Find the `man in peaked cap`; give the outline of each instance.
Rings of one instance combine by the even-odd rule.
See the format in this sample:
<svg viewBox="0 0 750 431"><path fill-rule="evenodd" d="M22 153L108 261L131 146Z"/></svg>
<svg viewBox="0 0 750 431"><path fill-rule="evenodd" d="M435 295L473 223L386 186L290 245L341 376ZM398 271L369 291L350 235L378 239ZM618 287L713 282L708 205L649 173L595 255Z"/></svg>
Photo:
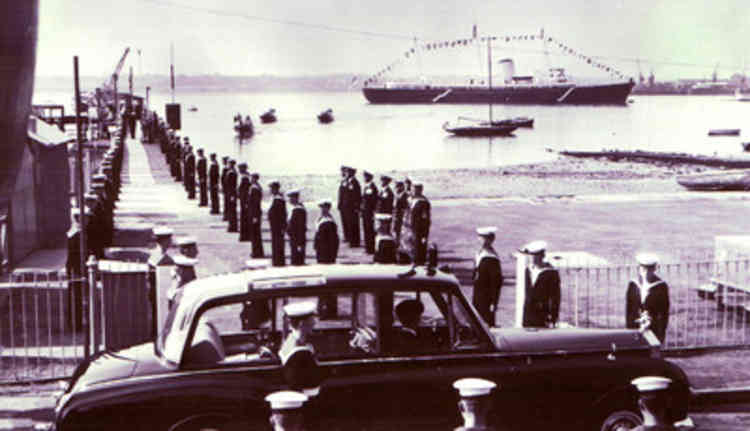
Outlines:
<svg viewBox="0 0 750 431"><path fill-rule="evenodd" d="M197 151L198 156L196 169L198 178L199 188L199 206L204 207L208 206L208 195L207 172L208 174L207 165L207 160L201 147Z"/></svg>
<svg viewBox="0 0 750 431"><path fill-rule="evenodd" d="M347 192L348 180L348 173L349 167L342 165L341 168L341 178L338 190L337 208L339 212L342 225L344 240L348 242L350 239L350 230L348 220L348 215L347 210L350 204L346 201L349 196Z"/></svg>
<svg viewBox="0 0 750 431"><path fill-rule="evenodd" d="M356 177L356 169L348 167L347 172L346 194L345 203L346 223L348 224L349 236L347 240L352 248L360 247L360 225L359 218L362 196L362 192L360 184Z"/></svg>
<svg viewBox="0 0 750 431"><path fill-rule="evenodd" d="M307 227L306 223L307 217L306 209L299 199L300 193L299 189L287 191L287 195L291 208L287 225L287 234L289 238L291 261L291 265L304 265L305 261L306 245L306 233Z"/></svg>
<svg viewBox="0 0 750 431"><path fill-rule="evenodd" d="M268 218L271 232L272 262L272 266L285 266L285 248L284 233L286 230L287 217L286 202L280 192L280 183L277 181L272 181L269 185L271 193L271 205L268 211Z"/></svg>
<svg viewBox="0 0 750 431"><path fill-rule="evenodd" d="M179 289L182 289L184 285L196 279L195 266L199 263L197 259L178 254L173 258L175 265L175 271L173 275L173 283L167 293L167 298L169 303L170 310L174 302L174 299Z"/></svg>
<svg viewBox="0 0 750 431"><path fill-rule="evenodd" d="M377 233L375 241L375 252L373 261L376 263L392 264L396 264L396 258L397 244L391 233L391 229L390 228L392 216L389 214L378 214L374 215L377 223Z"/></svg>
<svg viewBox="0 0 750 431"><path fill-rule="evenodd" d="M363 171L364 184L362 192L361 214L366 253L370 254L374 254L375 250L375 242L374 215L378 200L378 192L377 188L372 180L373 176L369 171Z"/></svg>
<svg viewBox="0 0 750 431"><path fill-rule="evenodd" d="M628 283L626 294L626 328L638 329L642 331L650 329L663 344L665 340L669 317L670 302L669 297L669 288L666 282L659 278L656 274L658 262L658 257L651 253L640 253L635 256L638 264L638 276Z"/></svg>
<svg viewBox="0 0 750 431"><path fill-rule="evenodd" d="M302 392L309 396L317 395L322 378L322 374L315 357L315 348L311 341L311 336L317 322L316 313L317 306L314 301L293 302L284 306L283 310L289 322L290 333L284 341L278 354L282 364L284 378L291 388Z"/></svg>
<svg viewBox="0 0 750 431"><path fill-rule="evenodd" d="M252 248L251 257L256 258L264 258L264 253L263 249L261 224L262 218L262 210L261 206L263 195L262 187L259 182L259 173L252 173L250 177L251 180L250 187L248 208L250 221L250 240L252 243Z"/></svg>
<svg viewBox="0 0 750 431"><path fill-rule="evenodd" d="M558 271L544 260L547 244L543 241L533 241L522 247L519 251L529 256L531 260L527 265L524 273L525 289L525 298L523 320L523 327L554 327L558 322L561 296L560 279Z"/></svg>
<svg viewBox="0 0 750 431"><path fill-rule="evenodd" d="M209 190L211 209L210 214L216 215L220 214L219 197L219 166L216 157L216 153L211 153L210 158L209 171L208 169Z"/></svg>
<svg viewBox="0 0 750 431"><path fill-rule="evenodd" d="M223 156L222 159L223 168L222 166L220 181L222 190L223 202L223 221L229 221L228 209L229 203L227 195L228 189L227 191L226 178L229 171L229 156Z"/></svg>
<svg viewBox="0 0 750 431"><path fill-rule="evenodd" d="M472 303L486 323L490 326L495 326L495 318L503 280L501 265L499 257L494 249L492 245L494 241L497 228L493 227L481 227L476 230L482 244L480 250L476 253L473 275L473 292Z"/></svg>
<svg viewBox="0 0 750 431"><path fill-rule="evenodd" d="M249 206L251 179L250 175L247 169L247 163L243 162L239 164L239 183L238 190L239 212L239 242L247 242L251 240L251 236Z"/></svg>
<svg viewBox="0 0 750 431"><path fill-rule="evenodd" d="M316 229L314 241L314 246L316 253L316 258L318 263L327 264L331 264L336 262L339 245L339 237L336 223L330 212L332 204L329 199L324 199L317 202L320 209L320 214L316 222Z"/></svg>
<svg viewBox="0 0 750 431"><path fill-rule="evenodd" d="M188 199L192 200L195 199L196 177L196 159L191 146L187 146L185 157L185 179L184 184L186 188L188 195Z"/></svg>
<svg viewBox="0 0 750 431"><path fill-rule="evenodd" d="M401 181L396 181L396 188L393 215L393 230L397 244L401 244L401 234L404 218L409 208L409 196L405 189L404 183Z"/></svg>
<svg viewBox="0 0 750 431"><path fill-rule="evenodd" d="M394 202L394 193L390 186L391 181L391 177L387 175L380 175L381 187L377 203L376 212L383 214L392 214L393 210Z"/></svg>
<svg viewBox="0 0 750 431"><path fill-rule="evenodd" d="M237 204L237 188L238 176L235 167L236 161L230 158L225 183L225 196L227 203L226 213L227 211L228 225L227 232L238 233Z"/></svg>
<svg viewBox="0 0 750 431"><path fill-rule="evenodd" d="M427 246L431 222L431 206L429 201L423 194L423 185L421 181L413 181L413 194L410 205L410 219L414 243L413 258L415 264L422 265L426 263Z"/></svg>

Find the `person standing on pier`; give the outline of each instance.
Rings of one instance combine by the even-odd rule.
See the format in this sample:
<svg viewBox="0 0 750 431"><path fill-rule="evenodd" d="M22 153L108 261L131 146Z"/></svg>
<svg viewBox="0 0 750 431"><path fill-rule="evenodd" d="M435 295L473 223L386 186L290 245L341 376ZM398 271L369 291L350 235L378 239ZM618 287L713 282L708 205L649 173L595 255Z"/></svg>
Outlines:
<svg viewBox="0 0 750 431"><path fill-rule="evenodd" d="M173 157L175 162L176 180L178 183L183 181L182 169L183 159L182 155L183 153L183 147L179 136L175 136L173 151Z"/></svg>
<svg viewBox="0 0 750 431"><path fill-rule="evenodd" d="M204 151L201 147L197 151L198 156L197 165L196 169L198 178L200 195L199 204L200 207L204 207L208 206L208 197L207 174L207 160L204 155Z"/></svg>
<svg viewBox="0 0 750 431"><path fill-rule="evenodd" d="M239 242L246 242L251 240L250 235L249 204L249 196L251 180L247 168L247 163L243 162L239 164L239 184L238 188L239 208Z"/></svg>
<svg viewBox="0 0 750 431"><path fill-rule="evenodd" d="M413 247L414 264L423 265L426 260L428 238L431 224L431 204L423 194L423 184L418 181L413 181L413 196L411 200L411 204L410 213L413 238L414 242Z"/></svg>
<svg viewBox="0 0 750 431"><path fill-rule="evenodd" d="M226 177L226 191L225 191L227 203L228 223L228 227L227 232L231 232L235 233L238 232L237 207L237 172L235 168L236 161L229 158L229 166Z"/></svg>
<svg viewBox="0 0 750 431"><path fill-rule="evenodd" d="M523 317L523 327L555 327L558 321L561 297L560 278L557 270L544 260L547 244L543 241L532 241L518 251L531 256L531 261L525 270L525 297Z"/></svg>
<svg viewBox="0 0 750 431"><path fill-rule="evenodd" d="M188 144L186 152L185 161L185 181L184 183L187 190L188 195L188 199L192 200L195 199L196 165L196 159L191 146Z"/></svg>
<svg viewBox="0 0 750 431"><path fill-rule="evenodd" d="M326 264L332 264L336 262L340 242L336 223L330 212L332 204L329 199L322 199L318 204L320 210L320 214L316 222L316 231L314 241L314 246L316 253L316 257L317 263Z"/></svg>
<svg viewBox="0 0 750 431"><path fill-rule="evenodd" d="M66 265L66 273L68 280L67 292L68 318L69 327L74 331L78 331L82 326L82 322L83 304L82 300L83 290L83 282L80 280L84 274L80 264L80 242L81 230L84 225L80 220L86 217L81 215L81 208L73 208L74 224L67 233L67 241L68 249Z"/></svg>
<svg viewBox="0 0 750 431"><path fill-rule="evenodd" d="M666 282L659 278L656 274L658 262L658 256L648 253L642 253L635 256L638 264L638 277L628 283L626 295L626 328L645 330L650 329L663 345L665 340L669 317L670 302L669 297L669 288Z"/></svg>
<svg viewBox="0 0 750 431"><path fill-rule="evenodd" d="M250 221L250 239L252 243L252 250L251 257L256 258L263 258L264 254L262 240L262 230L261 226L262 214L262 210L261 206L263 194L262 189L258 181L259 179L259 173L253 173L251 176L249 203L248 205Z"/></svg>
<svg viewBox="0 0 750 431"><path fill-rule="evenodd" d="M350 245L350 247L355 248L360 246L360 239L359 214L362 197L360 184L356 177L356 169L352 168L347 168L347 186L345 202L347 206L346 211L350 237L348 238Z"/></svg>
<svg viewBox="0 0 750 431"><path fill-rule="evenodd" d="M306 241L306 232L307 228L306 224L307 216L306 209L299 199L300 193L299 189L288 191L287 196L292 207L290 212L289 219L287 226L287 233L289 237L289 241L291 258L291 264L296 266L305 265Z"/></svg>
<svg viewBox="0 0 750 431"><path fill-rule="evenodd" d="M401 233L404 217L409 205L409 197L405 189L404 183L401 181L396 181L396 192L393 219L394 224L393 229L397 245L401 243Z"/></svg>
<svg viewBox="0 0 750 431"><path fill-rule="evenodd" d="M476 231L482 243L480 250L476 253L473 274L473 284L472 303L488 326L495 326L495 317L503 280L501 265L499 257L494 249L492 245L495 239L497 227L479 227Z"/></svg>
<svg viewBox="0 0 750 431"><path fill-rule="evenodd" d="M361 214L364 235L365 247L366 254L374 254L375 250L375 242L374 215L378 200L378 190L372 180L374 176L369 172L364 170L363 177L365 182L362 193Z"/></svg>
<svg viewBox="0 0 750 431"><path fill-rule="evenodd" d="M287 217L286 202L280 192L280 182L274 181L269 184L272 202L268 212L268 218L271 232L272 262L272 266L285 266L285 247L284 234L286 230Z"/></svg>
<svg viewBox="0 0 750 431"><path fill-rule="evenodd" d="M390 186L392 179L390 176L384 175L380 175L381 185L381 189L378 198L376 212L380 214L386 214L391 215L393 211L394 199L394 195L393 191Z"/></svg>
<svg viewBox="0 0 750 431"><path fill-rule="evenodd" d="M223 155L222 160L223 165L221 173L221 182L223 201L223 221L229 221L229 215L228 206L229 206L227 190L226 179L229 169L229 163L228 165L229 157Z"/></svg>
<svg viewBox="0 0 750 431"><path fill-rule="evenodd" d="M208 174L211 206L210 214L220 214L219 207L219 166L216 157L216 153L210 153L210 163L209 170Z"/></svg>
<svg viewBox="0 0 750 431"><path fill-rule="evenodd" d="M341 179L338 190L337 208L339 212L343 230L344 240L348 242L350 241L350 226L349 228L347 209L349 204L346 201L348 196L347 192L348 178L348 167L341 165Z"/></svg>

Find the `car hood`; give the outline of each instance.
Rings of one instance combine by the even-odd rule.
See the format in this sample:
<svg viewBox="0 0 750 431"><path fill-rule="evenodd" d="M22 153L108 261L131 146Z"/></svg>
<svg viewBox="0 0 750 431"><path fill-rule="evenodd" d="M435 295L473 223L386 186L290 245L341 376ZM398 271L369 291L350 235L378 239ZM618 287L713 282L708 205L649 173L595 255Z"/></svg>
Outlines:
<svg viewBox="0 0 750 431"><path fill-rule="evenodd" d="M515 328L510 329L495 328L491 330L497 348L506 351L530 353L539 352L578 352L641 349L648 349L653 347L645 336L636 330L609 329L555 328L557 329Z"/></svg>

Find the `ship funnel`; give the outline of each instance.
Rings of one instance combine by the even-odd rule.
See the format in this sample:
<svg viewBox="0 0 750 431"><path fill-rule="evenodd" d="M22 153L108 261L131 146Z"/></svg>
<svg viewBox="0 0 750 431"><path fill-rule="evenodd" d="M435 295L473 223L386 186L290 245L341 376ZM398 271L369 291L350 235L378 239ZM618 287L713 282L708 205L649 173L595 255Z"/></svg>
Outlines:
<svg viewBox="0 0 750 431"><path fill-rule="evenodd" d="M509 58L507 58L499 61L503 73L503 77L505 84L513 84L513 77L515 74L515 68L513 60Z"/></svg>

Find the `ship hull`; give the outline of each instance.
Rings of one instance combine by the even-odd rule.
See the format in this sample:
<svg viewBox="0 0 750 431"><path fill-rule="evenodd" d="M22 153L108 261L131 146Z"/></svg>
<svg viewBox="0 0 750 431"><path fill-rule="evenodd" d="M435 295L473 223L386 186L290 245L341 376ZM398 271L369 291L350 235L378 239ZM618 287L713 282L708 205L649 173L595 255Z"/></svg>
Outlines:
<svg viewBox="0 0 750 431"><path fill-rule="evenodd" d="M630 82L612 84L577 86L571 85L549 86L526 86L486 88L466 87L452 87L444 86L440 87L388 88L379 88L369 87L363 88L364 97L372 104L428 104L435 103L458 104L531 104L554 105L561 104L594 105L625 105L633 86Z"/></svg>

